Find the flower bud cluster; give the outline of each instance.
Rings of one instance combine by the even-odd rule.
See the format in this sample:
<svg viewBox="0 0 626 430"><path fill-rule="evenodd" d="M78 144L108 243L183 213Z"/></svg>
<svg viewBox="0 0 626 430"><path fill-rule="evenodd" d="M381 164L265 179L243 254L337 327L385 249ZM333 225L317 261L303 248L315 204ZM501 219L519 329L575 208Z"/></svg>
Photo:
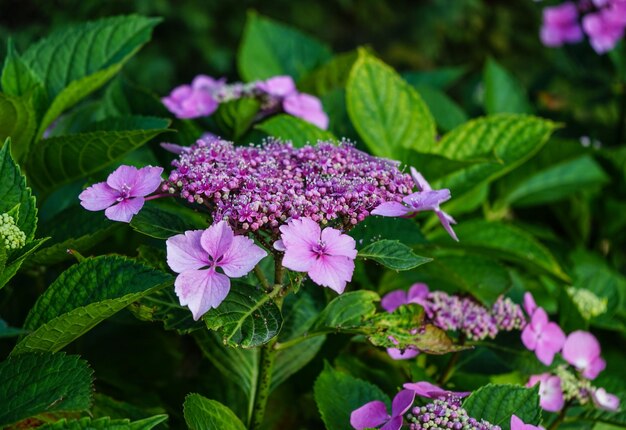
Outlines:
<svg viewBox="0 0 626 430"><path fill-rule="evenodd" d="M6 213L0 214L0 238L6 249L13 250L22 248L26 242L26 236L15 223L13 217Z"/></svg>
<svg viewBox="0 0 626 430"><path fill-rule="evenodd" d="M469 416L467 412L461 405L461 399L454 397L449 397L445 399L438 399L424 406L415 406L405 417L407 423L408 421L410 430L500 430L501 428L484 420L479 421L474 418Z"/></svg>

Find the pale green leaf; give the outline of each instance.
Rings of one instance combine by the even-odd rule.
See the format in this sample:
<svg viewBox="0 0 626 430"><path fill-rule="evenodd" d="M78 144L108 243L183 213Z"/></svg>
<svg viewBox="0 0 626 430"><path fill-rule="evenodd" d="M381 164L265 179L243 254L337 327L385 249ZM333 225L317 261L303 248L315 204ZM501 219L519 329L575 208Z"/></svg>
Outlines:
<svg viewBox="0 0 626 430"><path fill-rule="evenodd" d="M206 430L210 429L231 430L245 430L245 426L237 416L226 406L217 401L208 399L196 393L187 395L183 407L185 420L190 430Z"/></svg>
<svg viewBox="0 0 626 430"><path fill-rule="evenodd" d="M16 159L20 160L24 159L30 148L32 140L35 134L37 125L35 109L29 96L16 96L0 93L0 142L10 137L13 142L12 152Z"/></svg>
<svg viewBox="0 0 626 430"><path fill-rule="evenodd" d="M37 427L42 430L149 430L167 420L167 415L157 415L155 416L146 418L135 421L131 421L128 419L112 419L108 417L95 418L85 417L73 420L63 419L56 422Z"/></svg>
<svg viewBox="0 0 626 430"><path fill-rule="evenodd" d="M280 114L274 116L255 126L255 129L261 130L268 135L282 139L284 141L291 141L295 147L300 148L308 144L315 144L319 141L336 141L337 139L333 134L299 118L284 114Z"/></svg>
<svg viewBox="0 0 626 430"><path fill-rule="evenodd" d="M532 110L525 90L521 83L510 73L500 65L494 59L488 59L485 65L483 73L484 89L484 103L486 111L490 114L503 113L530 113Z"/></svg>
<svg viewBox="0 0 626 430"><path fill-rule="evenodd" d="M145 235L160 239L166 239L174 235L183 233L189 230L205 229L210 225L206 216L200 213L176 203L160 201L149 201L138 214L133 217L130 224L133 229Z"/></svg>
<svg viewBox="0 0 626 430"><path fill-rule="evenodd" d="M370 244L358 251L358 257L365 259L370 259L390 269L399 271L404 270L409 270L431 261L433 259L420 256L414 253L411 248L396 240L383 239Z"/></svg>

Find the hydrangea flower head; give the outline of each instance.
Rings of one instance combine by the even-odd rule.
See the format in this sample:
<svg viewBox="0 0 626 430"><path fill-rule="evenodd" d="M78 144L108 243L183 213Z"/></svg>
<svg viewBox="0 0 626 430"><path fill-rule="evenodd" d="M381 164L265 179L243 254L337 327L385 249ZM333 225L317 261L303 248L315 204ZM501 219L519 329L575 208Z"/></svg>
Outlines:
<svg viewBox="0 0 626 430"><path fill-rule="evenodd" d="M214 95L216 91L225 85L224 79L217 80L205 75L199 75L192 81L191 85L182 85L173 89L169 96L163 98L162 101L168 110L181 119L188 119L211 115L217 109L219 104Z"/></svg>
<svg viewBox="0 0 626 430"><path fill-rule="evenodd" d="M575 331L570 334L564 342L562 355L567 362L579 370L585 378L594 380L600 372L606 367L606 362L601 356L601 350L599 342L591 333L584 331Z"/></svg>
<svg viewBox="0 0 626 430"><path fill-rule="evenodd" d="M522 341L527 349L534 351L539 361L546 365L550 365L554 358L555 354L562 350L565 340L565 335L560 327L555 323L549 321L546 311L541 308L537 308L532 315L530 323L524 329L522 333Z"/></svg>
<svg viewBox="0 0 626 430"><path fill-rule="evenodd" d="M382 430L400 430L404 422L403 416L411 407L414 401L415 396L415 392L410 390L401 390L394 398L392 404L392 412L389 416L385 404L380 401L372 401L351 412L350 423L355 430L360 430L374 428L379 428Z"/></svg>
<svg viewBox="0 0 626 430"><path fill-rule="evenodd" d="M456 397L450 397L443 399L437 399L430 403L424 406L416 406L406 415L406 419L409 424L409 430L446 430L450 429L457 430L502 430L499 426L490 423L484 420L478 420L469 416L467 411L462 407L460 398Z"/></svg>
<svg viewBox="0 0 626 430"><path fill-rule="evenodd" d="M513 430L539 430L542 428L541 427L528 424L524 423L521 419L514 414L511 416L510 429Z"/></svg>
<svg viewBox="0 0 626 430"><path fill-rule="evenodd" d="M565 402L560 377L547 373L537 375L532 375L526 387L531 387L539 383L539 387L540 405L544 410L552 412L559 412L563 407Z"/></svg>
<svg viewBox="0 0 626 430"><path fill-rule="evenodd" d="M169 238L166 242L167 252L167 263L172 270L178 273L175 282L175 291L180 301L181 305L189 307L196 321L211 308L217 308L226 297L230 289L230 278L236 278L244 276L251 271L258 262L266 256L267 252L258 246L249 238L242 236L235 236L231 228L223 220L204 230L189 231ZM223 273L217 272L218 267Z"/></svg>
<svg viewBox="0 0 626 430"><path fill-rule="evenodd" d="M284 267L299 272L306 272L314 283L331 288L340 294L344 291L347 282L351 280L355 265L354 260L357 254L356 243L353 238L332 227L327 227L322 230L318 224L310 218L292 219L288 224L280 227L281 239L274 244L275 248L285 252L282 263Z"/></svg>
<svg viewBox="0 0 626 430"><path fill-rule="evenodd" d="M79 196L82 206L86 209L92 211L105 210L105 216L113 221L128 222L141 210L145 202L145 197L158 189L162 181L161 176L164 168L147 166L139 169L133 166L122 165L109 175L106 182L96 183L84 190Z"/></svg>

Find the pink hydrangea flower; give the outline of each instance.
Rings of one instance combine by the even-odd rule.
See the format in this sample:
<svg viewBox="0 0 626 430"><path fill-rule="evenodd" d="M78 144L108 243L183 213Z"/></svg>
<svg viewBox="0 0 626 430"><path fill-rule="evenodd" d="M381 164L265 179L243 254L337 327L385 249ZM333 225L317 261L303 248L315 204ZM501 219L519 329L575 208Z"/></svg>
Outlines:
<svg viewBox="0 0 626 430"><path fill-rule="evenodd" d="M199 75L192 81L191 85L182 85L177 87L166 97L162 98L163 103L169 111L173 113L177 118L184 119L198 118L204 116L209 116L217 110L219 103L214 96L215 92L225 85L225 80L221 79L217 80L205 75Z"/></svg>
<svg viewBox="0 0 626 430"><path fill-rule="evenodd" d="M420 381L422 382L408 383L403 384L403 388L414 391L416 395L426 398L435 399L448 397L453 396L451 397L461 398L466 397L472 392L455 392L443 389L438 386L431 383L424 381Z"/></svg>
<svg viewBox="0 0 626 430"><path fill-rule="evenodd" d="M346 283L350 281L355 267L354 260L357 256L356 243L354 239L329 226L322 230L318 224L309 217L304 218L291 220L288 224L280 227L281 235L281 240L275 242L274 247L278 250L284 251L283 266L298 272L306 272L315 283L332 289L340 294L344 291Z"/></svg>
<svg viewBox="0 0 626 430"><path fill-rule="evenodd" d="M580 42L583 38L583 33L578 21L578 10L576 6L573 2L566 2L557 6L544 8L543 13L543 21L540 33L540 37L543 44L550 47L559 47L567 43L575 43Z"/></svg>
<svg viewBox="0 0 626 430"><path fill-rule="evenodd" d="M167 262L170 268L179 274L175 281L175 290L182 306L188 306L196 321L211 308L217 308L230 292L230 278L236 278L244 276L251 271L258 262L266 256L267 252L258 246L249 238L242 236L235 236L231 228L223 220L206 229L190 231L171 237L166 241L167 253ZM224 273L216 272L219 267Z"/></svg>
<svg viewBox="0 0 626 430"><path fill-rule="evenodd" d="M450 199L451 195L449 189L433 190L430 185L421 174L415 168L411 167L410 171L418 191L407 196L402 199L402 203L395 201L385 202L375 208L371 213L377 215L391 217L411 217L422 211L433 210L438 217L443 227L454 240L458 241L458 238L450 225L457 222L448 214L439 208L440 204Z"/></svg>
<svg viewBox="0 0 626 430"><path fill-rule="evenodd" d="M510 429L513 430L538 430L542 429L542 427L524 423L521 419L514 414L511 416Z"/></svg>
<svg viewBox="0 0 626 430"><path fill-rule="evenodd" d="M620 4L616 3L607 6L606 8L594 13L587 14L583 19L583 28L585 32L589 37L590 43L593 49L600 54L607 52L613 49L619 40L623 38L626 25L626 4Z"/></svg>
<svg viewBox="0 0 626 430"><path fill-rule="evenodd" d="M592 391L591 395L594 403L598 408L603 409L609 411L618 411L620 404L620 399L616 396L607 392L604 388L599 388Z"/></svg>
<svg viewBox="0 0 626 430"><path fill-rule="evenodd" d="M329 119L323 108L321 101L318 98L308 94L300 93L288 95L283 101L282 105L285 112L291 115L313 124L322 129L327 129L329 124Z"/></svg>
<svg viewBox="0 0 626 430"><path fill-rule="evenodd" d="M552 412L558 412L563 408L565 401L561 384L561 379L557 376L552 375L548 373L538 375L534 375L530 377L527 387L531 387L539 383L539 387L540 405L544 410Z"/></svg>
<svg viewBox="0 0 626 430"><path fill-rule="evenodd" d="M564 342L562 354L565 360L580 371L585 378L591 379L595 379L600 372L606 367L606 362L601 356L601 350L599 342L591 333L584 331L575 331L570 334Z"/></svg>
<svg viewBox="0 0 626 430"><path fill-rule="evenodd" d="M547 365L551 364L556 353L560 351L564 344L565 340L565 335L559 326L553 322L549 322L547 314L543 308L537 308L533 314L530 323L524 329L522 333L522 341L526 348L535 352L536 356L543 364Z"/></svg>
<svg viewBox="0 0 626 430"><path fill-rule="evenodd" d="M400 430L404 421L403 415L409 410L413 403L415 398L415 392L410 390L401 390L394 398L392 404L392 412L390 416L385 405L382 401L372 401L351 412L350 423L354 429L359 430L374 428L379 428L382 430Z"/></svg>
<svg viewBox="0 0 626 430"><path fill-rule="evenodd" d="M79 196L82 206L89 211L96 211L105 210L105 216L112 220L128 223L141 209L146 201L145 197L158 189L162 181L161 176L164 168L158 167L145 167L138 169L133 166L122 165L109 175L106 182L96 183L84 190Z"/></svg>

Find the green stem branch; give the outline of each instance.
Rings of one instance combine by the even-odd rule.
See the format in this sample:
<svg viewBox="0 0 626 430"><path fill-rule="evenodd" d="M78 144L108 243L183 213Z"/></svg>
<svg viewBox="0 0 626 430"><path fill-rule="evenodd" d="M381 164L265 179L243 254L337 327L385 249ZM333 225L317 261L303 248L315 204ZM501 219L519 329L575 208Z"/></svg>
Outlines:
<svg viewBox="0 0 626 430"><path fill-rule="evenodd" d="M561 411L557 417L550 425L547 430L556 430L564 420L566 416L567 411L571 404L571 401L567 401Z"/></svg>
<svg viewBox="0 0 626 430"><path fill-rule="evenodd" d="M448 381L454 372L455 366L459 359L461 351L454 352L447 365L445 369L441 375L438 381L439 385L443 385L448 382ZM459 339L459 345L465 345L465 337L462 333Z"/></svg>

